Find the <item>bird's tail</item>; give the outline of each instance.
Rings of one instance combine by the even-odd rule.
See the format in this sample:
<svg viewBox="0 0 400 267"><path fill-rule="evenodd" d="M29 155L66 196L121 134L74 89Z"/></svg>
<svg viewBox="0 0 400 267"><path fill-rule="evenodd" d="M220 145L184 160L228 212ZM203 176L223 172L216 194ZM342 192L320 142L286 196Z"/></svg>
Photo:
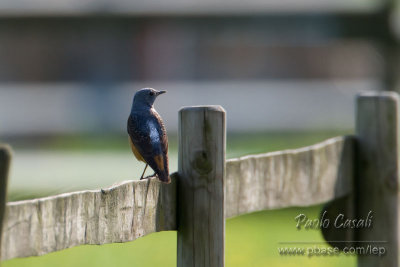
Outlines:
<svg viewBox="0 0 400 267"><path fill-rule="evenodd" d="M160 172L158 173L157 174L157 175L160 181L167 184L171 183L171 179L168 173L166 172Z"/></svg>

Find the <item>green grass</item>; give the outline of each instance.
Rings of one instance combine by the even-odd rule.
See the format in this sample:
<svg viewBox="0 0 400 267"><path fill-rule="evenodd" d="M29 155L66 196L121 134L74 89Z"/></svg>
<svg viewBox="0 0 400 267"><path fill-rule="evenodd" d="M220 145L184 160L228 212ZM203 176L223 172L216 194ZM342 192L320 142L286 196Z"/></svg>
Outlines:
<svg viewBox="0 0 400 267"><path fill-rule="evenodd" d="M227 267L257 266L339 266L344 267L356 265L356 257L347 255L310 257L304 256L281 256L278 252L278 247L289 246L278 243L288 241L314 241L319 242L323 241L320 231L314 230L296 230L294 217L300 213L305 213L310 218L318 218L321 206L305 208L294 208L254 213L227 220L226 227L226 242L225 261ZM56 266L60 267L67 266L83 267L92 266L100 267L149 266L176 266L176 232L162 232L152 234L131 242L122 244L111 244L99 246L83 246L72 248L38 257L15 259L4 262L3 267L41 267ZM227 140L227 158L237 157L245 155L299 147L313 144L334 136L348 134L348 132L290 133L273 133L240 135L236 134L229 134ZM125 149L126 141L115 140L102 147L101 143L108 143L100 138L96 141L85 143L85 140L78 138L64 142L55 142L48 149L64 150L75 149ZM172 151L176 150L176 142L172 142ZM34 197L34 192L29 194Z"/></svg>
<svg viewBox="0 0 400 267"><path fill-rule="evenodd" d="M289 245L279 244L279 242L292 241L314 241L319 242L323 241L320 230L297 230L294 217L300 213L304 213L310 218L317 219L321 206L306 208L294 208L261 212L251 214L227 220L226 227L226 248L225 259L227 267L235 267L252 266L256 267L265 266L339 266L343 267L356 265L356 260L354 256L343 255L329 256L281 256L278 252L278 247L292 247L296 245ZM4 262L3 267L40 267L55 266L62 267L73 266L77 267L98 266L117 267L176 266L176 232L161 232L146 236L132 242L121 244L111 244L99 246L83 246L72 248L38 257L11 260ZM311 247L315 245L302 245L302 247ZM328 246L319 243L318 246Z"/></svg>

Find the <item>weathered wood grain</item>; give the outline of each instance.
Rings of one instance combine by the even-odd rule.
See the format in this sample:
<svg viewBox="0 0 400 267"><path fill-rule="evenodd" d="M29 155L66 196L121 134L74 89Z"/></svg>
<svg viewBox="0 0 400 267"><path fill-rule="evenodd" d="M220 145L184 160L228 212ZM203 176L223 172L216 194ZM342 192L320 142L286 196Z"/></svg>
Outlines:
<svg viewBox="0 0 400 267"><path fill-rule="evenodd" d="M370 253L358 255L358 266L367 267L390 267L399 266L399 167L398 156L399 146L398 137L399 133L398 114L399 96L393 92L361 93L357 98L356 128L357 144L356 156L357 160L356 191L356 209L357 219L365 218L370 211L372 212L372 226L356 229L356 239L363 242L356 245L360 246L386 247L386 253L383 257ZM375 243L382 240L387 243Z"/></svg>
<svg viewBox="0 0 400 267"><path fill-rule="evenodd" d="M219 109L206 111L200 118L184 117L185 125L196 132L192 138L186 131L181 137L180 170L184 175L180 182L181 225L186 225L196 217L196 223L178 233L178 246L189 243L193 245L191 251L178 249L178 258L187 259L197 253L200 260L212 259L219 262L223 261L223 237L216 239L223 232L224 226L219 213L225 208L225 217L232 217L255 211L294 206L305 206L325 202L345 195L351 191L351 181L353 162L353 137L334 138L313 146L228 160L226 166L226 181L223 180L224 172L223 166L225 138L222 132L225 120ZM153 179L146 181L128 181L107 189L70 193L46 198L8 203L7 205L2 238L2 260L39 255L83 244L100 244L130 241L153 232L177 229L176 210L177 200L176 184L177 174L174 173L172 185L164 185ZM210 244L208 249L199 250L200 244ZM225 207L222 198L225 184ZM200 229L195 233L187 229ZM216 179L204 179L210 176Z"/></svg>
<svg viewBox="0 0 400 267"><path fill-rule="evenodd" d="M31 200L8 203L6 209L6 215L3 230L2 245L2 254L3 260L19 257L24 257L40 255L84 244L100 244L130 241L154 232L170 230L176 230L176 174L171 175L172 183L168 185L163 184L154 178L140 181L127 181L104 190L96 190L68 193L55 196Z"/></svg>
<svg viewBox="0 0 400 267"><path fill-rule="evenodd" d="M225 163L225 112L221 106L205 106L203 107L190 107L181 109L179 113L179 156L178 171L179 175L178 190L178 214L179 218L178 231L177 266L184 267L206 266L211 267L224 267L225 222L224 213L224 185Z"/></svg>
<svg viewBox="0 0 400 267"><path fill-rule="evenodd" d="M4 218L5 210L7 195L7 191L8 177L9 169L11 158L11 148L6 145L0 145L0 241L2 237L2 227ZM0 261L2 257L1 252L1 241L0 244Z"/></svg>
<svg viewBox="0 0 400 267"><path fill-rule="evenodd" d="M226 218L257 211L294 206L305 206L319 204L345 195L351 191L353 171L353 136L333 138L315 145L303 148L242 157L237 159L228 160L226 164L226 203L225 214Z"/></svg>

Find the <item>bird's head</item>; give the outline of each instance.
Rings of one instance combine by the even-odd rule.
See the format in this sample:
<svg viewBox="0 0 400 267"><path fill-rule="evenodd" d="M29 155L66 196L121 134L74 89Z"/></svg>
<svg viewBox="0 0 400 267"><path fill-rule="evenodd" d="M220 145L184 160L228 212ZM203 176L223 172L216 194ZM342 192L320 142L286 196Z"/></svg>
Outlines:
<svg viewBox="0 0 400 267"><path fill-rule="evenodd" d="M143 88L135 93L133 102L133 106L146 108L150 108L153 106L154 102L157 97L158 96L164 93L166 93L166 91L159 91L152 88Z"/></svg>

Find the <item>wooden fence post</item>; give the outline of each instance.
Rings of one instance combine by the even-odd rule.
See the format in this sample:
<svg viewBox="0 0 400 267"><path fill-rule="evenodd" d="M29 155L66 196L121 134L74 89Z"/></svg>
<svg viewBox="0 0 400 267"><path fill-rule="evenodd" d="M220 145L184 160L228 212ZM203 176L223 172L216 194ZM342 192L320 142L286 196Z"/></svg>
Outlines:
<svg viewBox="0 0 400 267"><path fill-rule="evenodd" d="M399 245L398 217L399 211L399 179L398 156L399 145L398 140L398 107L399 99L397 94L392 92L378 92L374 93L365 93L358 95L357 100L356 128L357 144L356 156L357 164L355 193L356 197L356 219L366 219L370 211L372 225L356 229L356 240L361 242L354 243L358 247L363 247L367 253L358 255L358 266L367 267L375 266L390 267L399 266ZM372 254L383 252L374 250L376 246L385 248L385 255L381 256Z"/></svg>
<svg viewBox="0 0 400 267"><path fill-rule="evenodd" d="M0 146L0 266L1 264L1 254L2 226L4 217L6 202L7 188L8 178L8 174L11 157L11 149L7 146L2 145L4 146Z"/></svg>
<svg viewBox="0 0 400 267"><path fill-rule="evenodd" d="M200 267L204 266L211 267L224 267L224 242L225 230L224 205L225 146L225 111L219 106L183 107L179 113L179 151L178 172L179 176L178 183L178 221L177 254L177 266L184 267Z"/></svg>

